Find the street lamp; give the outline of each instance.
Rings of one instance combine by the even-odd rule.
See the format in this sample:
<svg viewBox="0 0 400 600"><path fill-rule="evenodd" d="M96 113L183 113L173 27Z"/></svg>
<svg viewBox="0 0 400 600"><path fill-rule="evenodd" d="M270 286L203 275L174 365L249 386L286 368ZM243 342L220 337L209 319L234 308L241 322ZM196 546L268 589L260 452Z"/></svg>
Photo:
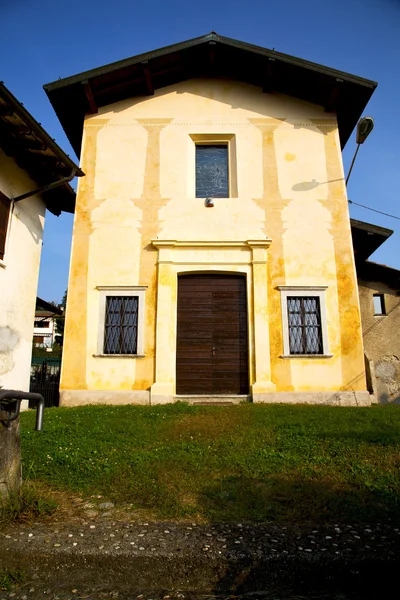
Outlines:
<svg viewBox="0 0 400 600"><path fill-rule="evenodd" d="M357 148L354 155L346 180L346 186L347 184L351 173L361 144L363 144L374 127L374 121L372 117L362 117L359 121L357 125L357 129L356 138Z"/></svg>

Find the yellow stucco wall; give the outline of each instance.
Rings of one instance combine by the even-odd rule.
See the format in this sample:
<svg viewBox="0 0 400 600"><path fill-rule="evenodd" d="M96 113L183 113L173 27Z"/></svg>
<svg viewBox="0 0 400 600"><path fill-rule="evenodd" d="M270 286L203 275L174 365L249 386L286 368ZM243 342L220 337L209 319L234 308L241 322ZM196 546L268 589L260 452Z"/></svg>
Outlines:
<svg viewBox="0 0 400 600"><path fill-rule="evenodd" d="M261 306L267 333L264 340L255 340L250 326L250 381L256 382L256 354L269 353L267 370L261 368L261 380L269 380L275 392L346 391L366 390L359 308L347 202L336 117L320 107L277 94L265 94L257 87L225 80L192 80L159 90L151 97L135 98L106 107L85 119L82 164L86 177L79 180L73 238L61 390L147 390L155 383L160 363L155 366L156 342L169 348L166 382L174 389L176 278L178 272L206 270L247 272L249 291L268 302L268 310ZM145 358L96 357L99 322L99 286L136 286L146 286ZM278 286L325 286L330 358L309 359L283 358L281 298ZM231 168L238 197L216 199L214 209L205 208L203 199L195 198L195 138L207 135L231 140ZM204 247L173 247L171 265L157 265L160 251L151 240L204 241ZM272 239L256 274L251 247L212 246L212 241L243 242ZM159 332L156 325L157 287L159 296L167 290L167 303L172 314L165 316ZM262 272L265 276L265 295L263 289ZM161 285L157 273L166 280ZM256 318L250 309L249 320Z"/></svg>

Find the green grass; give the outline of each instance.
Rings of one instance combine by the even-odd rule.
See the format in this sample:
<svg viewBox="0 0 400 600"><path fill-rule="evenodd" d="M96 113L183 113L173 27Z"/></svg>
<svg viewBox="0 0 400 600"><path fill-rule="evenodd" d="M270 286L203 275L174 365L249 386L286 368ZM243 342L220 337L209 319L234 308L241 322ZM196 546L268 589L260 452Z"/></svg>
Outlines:
<svg viewBox="0 0 400 600"><path fill-rule="evenodd" d="M18 586L22 583L25 577L24 572L20 570L0 570L0 591L10 591L13 587Z"/></svg>
<svg viewBox="0 0 400 600"><path fill-rule="evenodd" d="M89 497L96 495L120 505L131 505L133 510L141 510L150 519L184 519L206 521L330 521L367 522L390 518L398 522L400 518L400 408L395 406L379 406L368 408L346 408L269 405L243 405L228 407L198 407L180 403L161 407L93 406L45 410L44 427L41 433L34 432L34 412L21 414L22 457L25 478L47 485L50 489Z"/></svg>
<svg viewBox="0 0 400 600"><path fill-rule="evenodd" d="M11 493L5 497L0 498L0 528L10 523L25 522L30 522L36 519L52 515L57 510L57 503L43 487L33 482L29 481L23 483L19 491Z"/></svg>

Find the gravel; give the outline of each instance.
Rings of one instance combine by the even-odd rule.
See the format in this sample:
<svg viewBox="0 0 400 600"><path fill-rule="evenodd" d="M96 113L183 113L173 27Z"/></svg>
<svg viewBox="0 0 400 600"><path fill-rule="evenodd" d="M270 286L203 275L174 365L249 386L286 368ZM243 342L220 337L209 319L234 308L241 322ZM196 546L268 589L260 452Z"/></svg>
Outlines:
<svg viewBox="0 0 400 600"><path fill-rule="evenodd" d="M339 581L353 572L355 577L365 569L364 580L374 565L376 579L381 568L397 574L399 569L400 531L389 523L366 524L362 526L349 523L329 526L301 526L270 524L217 524L207 526L192 524L130 522L93 518L81 522L11 526L0 534L0 570L23 569L25 581L11 592L0 591L0 600L11 598L36 600L40 598L63 600L111 598L146 600L164 600L227 597L229 593L244 597L251 592L253 600L257 597L278 600L292 597L280 595L283 586L292 585L305 578L304 573L313 573L312 581L321 580L322 586L337 571ZM334 596L332 590L327 598L352 598L358 596ZM324 598L320 589L317 598Z"/></svg>

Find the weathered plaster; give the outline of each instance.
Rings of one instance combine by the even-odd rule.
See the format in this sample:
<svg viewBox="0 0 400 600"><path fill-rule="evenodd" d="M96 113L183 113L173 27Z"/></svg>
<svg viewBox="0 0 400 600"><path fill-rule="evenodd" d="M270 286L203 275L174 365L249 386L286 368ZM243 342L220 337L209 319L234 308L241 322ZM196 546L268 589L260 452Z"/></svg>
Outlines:
<svg viewBox="0 0 400 600"><path fill-rule="evenodd" d="M4 258L0 265L0 388L29 391L33 330L40 258L42 243L45 209L45 204L40 197L35 196L21 201L12 207L9 219ZM21 467L19 425L19 418L7 429L0 423L0 497L19 488L21 477ZM0 190L10 198L38 187L17 164L0 149ZM27 402L23 401L22 408L27 408Z"/></svg>
<svg viewBox="0 0 400 600"><path fill-rule="evenodd" d="M36 296L44 224L45 204L40 197L31 197L16 204L12 209L9 221L4 259L0 271L0 387L14 389L29 390L30 368ZM0 190L9 198L38 187L15 162L0 150Z"/></svg>
<svg viewBox="0 0 400 600"><path fill-rule="evenodd" d="M98 115L86 117L83 149L83 169L89 174L79 184L74 230L61 390L148 391L161 402L173 398L175 385L175 347L177 272L248 270L249 342L250 382L258 392L332 392L344 390L365 390L359 311L346 198L335 115L327 115L322 108L277 94L262 94L260 88L226 80L193 80L156 91L153 97L127 100L101 109ZM147 285L144 359L95 358L99 312L98 285ZM329 344L333 357L329 359L281 359L283 349L279 285L326 285ZM214 209L205 208L204 199L194 198L194 140L202 135L234 138L237 170L235 197L216 199ZM156 240L227 241L218 248L173 248L173 258L158 261L158 250L149 242ZM262 260L244 257L245 250L233 250L229 243L263 240L273 240ZM263 338L257 335L262 327L266 332ZM260 306L253 305L262 298Z"/></svg>
<svg viewBox="0 0 400 600"><path fill-rule="evenodd" d="M338 132L337 127L331 126L321 130L324 139L328 186L328 195L326 200L320 197L320 202L332 212L331 232L334 246L334 255L336 270L337 297L339 312L339 326L336 330L340 337L340 348L342 379L342 390L366 390L365 367L362 340L361 321L355 265L350 226L350 221Z"/></svg>

